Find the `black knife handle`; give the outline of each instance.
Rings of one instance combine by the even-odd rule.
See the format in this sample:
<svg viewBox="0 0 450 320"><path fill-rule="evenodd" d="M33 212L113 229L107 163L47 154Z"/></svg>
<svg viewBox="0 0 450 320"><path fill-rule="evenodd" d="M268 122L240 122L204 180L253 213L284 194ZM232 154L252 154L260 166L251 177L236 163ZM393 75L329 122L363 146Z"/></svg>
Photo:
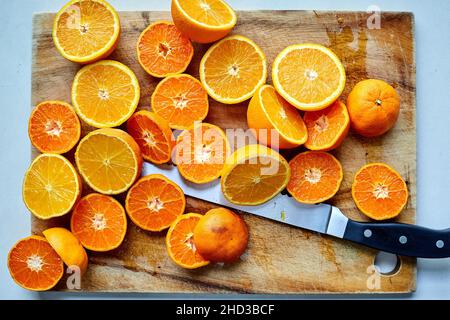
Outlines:
<svg viewBox="0 0 450 320"><path fill-rule="evenodd" d="M424 258L443 258L450 257L450 229L440 230L435 230L409 224L397 223L365 223L349 220L347 224L343 238L370 247L383 251L399 255Z"/></svg>

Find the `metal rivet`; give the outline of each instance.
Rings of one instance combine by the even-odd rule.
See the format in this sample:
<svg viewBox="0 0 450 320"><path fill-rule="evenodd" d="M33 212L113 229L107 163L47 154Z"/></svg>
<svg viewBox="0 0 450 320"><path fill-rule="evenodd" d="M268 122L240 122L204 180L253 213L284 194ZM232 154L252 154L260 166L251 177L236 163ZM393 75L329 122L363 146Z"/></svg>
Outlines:
<svg viewBox="0 0 450 320"><path fill-rule="evenodd" d="M372 235L372 231L370 229L366 229L365 231L364 229L364 235L366 238L370 238Z"/></svg>
<svg viewBox="0 0 450 320"><path fill-rule="evenodd" d="M443 248L444 246L444 241L440 240L439 239L436 243L436 247L439 248Z"/></svg>
<svg viewBox="0 0 450 320"><path fill-rule="evenodd" d="M399 241L401 244L406 244L407 242L407 237L405 236L400 236Z"/></svg>

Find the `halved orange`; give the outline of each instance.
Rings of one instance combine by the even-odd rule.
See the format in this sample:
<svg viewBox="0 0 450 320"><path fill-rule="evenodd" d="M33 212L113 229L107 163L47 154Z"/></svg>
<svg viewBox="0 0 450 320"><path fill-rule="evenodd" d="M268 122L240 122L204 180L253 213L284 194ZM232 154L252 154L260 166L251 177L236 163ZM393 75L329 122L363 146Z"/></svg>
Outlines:
<svg viewBox="0 0 450 320"><path fill-rule="evenodd" d="M188 269L193 269L208 265L210 262L203 258L198 252L194 243L193 237L194 229L197 224L203 216L201 214L193 213L187 213L178 217L171 225L166 236L166 246L168 254L174 263L181 267Z"/></svg>
<svg viewBox="0 0 450 320"><path fill-rule="evenodd" d="M127 220L124 208L119 202L112 197L96 193L92 193L82 198L75 206L71 218L71 230L85 248L94 251L102 252L116 249L123 241L125 237L127 229Z"/></svg>
<svg viewBox="0 0 450 320"><path fill-rule="evenodd" d="M246 100L252 97L256 90L266 82L267 76L267 63L266 58L260 47L251 40L241 35L232 35L216 43L210 47L203 57L200 63L200 80L210 96L217 101L227 104L235 104Z"/></svg>
<svg viewBox="0 0 450 320"><path fill-rule="evenodd" d="M189 130L184 131L178 136L175 150L175 160L179 171L182 176L189 181L196 183L205 183L210 182L218 178L222 173L227 157L230 152L230 148L228 140L223 130L215 125L204 123L193 125Z"/></svg>
<svg viewBox="0 0 450 320"><path fill-rule="evenodd" d="M291 177L287 189L292 196L299 202L303 203L312 204L323 202L333 197L339 189L343 178L343 171L340 162L333 156L327 152L315 151L306 151L295 156L289 163L291 170Z"/></svg>
<svg viewBox="0 0 450 320"><path fill-rule="evenodd" d="M127 131L135 140L141 149L142 155L145 160L158 164L166 163L171 160L172 150L175 143L172 132L166 120L154 113L146 110L141 110L132 115L132 116L127 123Z"/></svg>
<svg viewBox="0 0 450 320"><path fill-rule="evenodd" d="M209 107L208 94L199 81L193 77L187 74L169 76L161 81L154 90L151 100L153 111L169 122L169 126L174 129L186 129L193 125L195 121L201 121L205 119L208 113Z"/></svg>
<svg viewBox="0 0 450 320"><path fill-rule="evenodd" d="M110 60L104 60L84 67L78 71L73 82L71 95L73 104L77 113L83 121L92 126L97 128L114 127L118 126L125 122L133 113L136 109L140 98L140 88L138 80L133 71L123 64L119 62Z"/></svg>
<svg viewBox="0 0 450 320"><path fill-rule="evenodd" d="M104 0L72 0L67 3L56 15L53 26L52 36L56 47L63 57L74 62L85 64L94 62L105 58L113 52L117 45L120 33L120 19L115 9Z"/></svg>
<svg viewBox="0 0 450 320"><path fill-rule="evenodd" d="M56 252L50 245L44 237L34 235L29 237L22 239L15 244L8 254L8 269L14 281L20 286L28 290L37 291L44 291L53 288L59 281L63 277L64 269L63 261Z"/></svg>
<svg viewBox="0 0 450 320"><path fill-rule="evenodd" d="M232 30L236 23L237 19L236 15L232 8L223 0L193 0L189 1L181 0L172 0L171 12L174 23L180 31L194 41L201 43L208 43L216 41L224 37Z"/></svg>
<svg viewBox="0 0 450 320"><path fill-rule="evenodd" d="M330 106L324 109L317 111L305 112L304 119L308 132L308 138L305 144L305 147L311 150L315 150L328 151L337 148L342 142L348 133L350 126L350 120L347 108L342 102L336 101Z"/></svg>
<svg viewBox="0 0 450 320"><path fill-rule="evenodd" d="M37 105L33 110L29 119L28 132L31 142L37 149L43 153L54 153L61 154L70 151L79 141L81 133L81 127L80 122L72 106L67 103L60 101L46 101Z"/></svg>
<svg viewBox="0 0 450 320"><path fill-rule="evenodd" d="M272 147L284 149L289 148L293 148L303 144L307 140L308 135L304 121L296 108L291 105L277 93L274 87L270 85L262 85L256 92L250 101L247 111L247 118L248 126L256 136L259 142Z"/></svg>
<svg viewBox="0 0 450 320"><path fill-rule="evenodd" d="M146 72L155 77L162 78L172 74L178 74L184 72L190 63L194 54L194 50L191 41L186 36L182 34L172 22L166 21L157 21L148 26L141 34L137 43L137 54L139 63Z"/></svg>
<svg viewBox="0 0 450 320"><path fill-rule="evenodd" d="M75 159L79 172L89 186L96 191L105 194L119 194L128 190L140 175L143 162L141 152L138 145L130 135L119 129L103 128L91 132L81 140L76 150Z"/></svg>
<svg viewBox="0 0 450 320"><path fill-rule="evenodd" d="M25 204L32 214L41 219L49 219L67 214L72 208L80 196L82 187L80 177L72 164L67 159L60 155L54 154L42 154L37 157L33 161L25 174L22 192L23 199Z"/></svg>
<svg viewBox="0 0 450 320"><path fill-rule="evenodd" d="M128 192L126 199L126 211L133 222L142 229L150 231L161 231L168 228L176 219L179 216L184 213L186 203L184 194L180 187L163 175L156 174L146 176L137 181Z"/></svg>
<svg viewBox="0 0 450 320"><path fill-rule="evenodd" d="M308 111L320 110L332 104L341 94L345 86L346 80L345 70L339 58L328 48L318 44L307 43L289 46L280 52L273 63L272 76L273 83L278 93L294 106L301 110Z"/></svg>
<svg viewBox="0 0 450 320"><path fill-rule="evenodd" d="M408 197L408 190L405 182L398 172L386 164L382 163L372 163L364 166L356 173L352 187L352 196L357 206L363 214L371 218L377 220L384 220L393 218L399 215L407 203Z"/></svg>

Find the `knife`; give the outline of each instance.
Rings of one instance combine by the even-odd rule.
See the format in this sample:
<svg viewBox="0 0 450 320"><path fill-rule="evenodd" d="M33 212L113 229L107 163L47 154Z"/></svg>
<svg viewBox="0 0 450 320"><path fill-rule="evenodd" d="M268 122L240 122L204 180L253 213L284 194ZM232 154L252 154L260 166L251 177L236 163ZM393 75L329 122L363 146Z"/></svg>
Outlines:
<svg viewBox="0 0 450 320"><path fill-rule="evenodd" d="M336 207L328 204L308 205L299 203L289 195L279 194L269 201L263 204L255 206L242 206L231 203L225 199L221 190L219 179L207 184L194 184L182 178L175 165L155 165L144 161L143 175L162 174L180 186L186 195L223 206L297 227L351 241L369 247L398 255L425 258L443 258L450 257L450 229L440 230L435 230L409 224L397 223L359 222L349 219Z"/></svg>

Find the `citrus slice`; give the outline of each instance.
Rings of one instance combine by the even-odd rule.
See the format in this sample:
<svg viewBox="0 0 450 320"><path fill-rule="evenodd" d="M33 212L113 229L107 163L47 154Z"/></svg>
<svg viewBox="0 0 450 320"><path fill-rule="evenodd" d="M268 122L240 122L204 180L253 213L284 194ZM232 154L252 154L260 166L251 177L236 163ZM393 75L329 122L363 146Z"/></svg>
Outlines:
<svg viewBox="0 0 450 320"><path fill-rule="evenodd" d="M291 177L287 189L292 196L299 202L303 203L312 204L323 202L333 197L339 189L343 178L343 172L341 164L335 157L328 153L319 151L306 151L295 156L289 163L291 170Z"/></svg>
<svg viewBox="0 0 450 320"><path fill-rule="evenodd" d="M315 150L328 151L337 148L342 142L347 135L350 127L350 118L346 107L341 101L336 101L330 106L324 109L317 111L305 112L304 119L308 132L308 138L305 144L305 147L311 150Z"/></svg>
<svg viewBox="0 0 450 320"><path fill-rule="evenodd" d="M281 149L292 148L302 145L306 141L308 136L305 124L297 109L291 105L277 93L274 87L269 85L262 85L256 92L250 101L247 113L247 117L248 127L253 130L259 142L272 147Z"/></svg>
<svg viewBox="0 0 450 320"><path fill-rule="evenodd" d="M182 34L172 22L166 21L158 21L148 26L141 34L137 43L137 54L139 63L146 72L155 77L162 78L172 74L183 73L191 62L194 52L194 50L191 42L186 36Z"/></svg>
<svg viewBox="0 0 450 320"><path fill-rule="evenodd" d="M289 180L290 174L290 169L288 163L280 154L273 150L262 145L248 145L238 149L228 158L222 174L221 183L222 192L227 200L233 203L241 205L256 205L261 204L269 200L275 196L285 188Z"/></svg>
<svg viewBox="0 0 450 320"><path fill-rule="evenodd" d="M186 203L184 194L180 187L173 182L162 175L152 175L146 176L137 181L128 192L126 199L126 211L133 222L142 229L150 231L161 231L168 228L178 216L184 213Z"/></svg>
<svg viewBox="0 0 450 320"><path fill-rule="evenodd" d="M143 158L148 161L158 164L166 163L171 160L172 149L174 145L174 140L171 129L166 121L155 113L145 110L141 110L132 115L132 116L127 123L127 131L132 136L139 146L142 153Z"/></svg>
<svg viewBox="0 0 450 320"><path fill-rule="evenodd" d="M240 35L232 35L216 43L210 47L203 57L200 63L200 80L210 96L217 101L227 104L235 104L251 98L258 88L266 82L267 76L267 65L266 58L259 46L249 39Z"/></svg>
<svg viewBox="0 0 450 320"><path fill-rule="evenodd" d="M196 213L188 213L178 217L171 225L166 236L166 246L168 254L174 263L181 267L188 269L193 269L208 265L210 262L203 258L198 252L194 243L193 238L194 228L203 216Z"/></svg>
<svg viewBox="0 0 450 320"><path fill-rule="evenodd" d="M43 153L55 153L60 154L68 152L78 143L81 133L81 127L79 119L71 106L65 102L59 101L47 101L39 104L33 109L29 121L28 132L32 145Z"/></svg>
<svg viewBox="0 0 450 320"><path fill-rule="evenodd" d="M120 129L103 128L91 132L80 141L75 154L75 160L79 171L81 175L90 187L96 191L105 194L119 194L128 190L135 181L140 175L143 160L139 146L130 135Z"/></svg>
<svg viewBox="0 0 450 320"><path fill-rule="evenodd" d="M82 187L80 178L74 167L67 159L60 155L54 154L42 154L35 158L26 172L23 183L23 189L22 193L24 202L27 207L37 218L44 219L49 219L67 214L72 208L80 196Z"/></svg>
<svg viewBox="0 0 450 320"><path fill-rule="evenodd" d="M8 269L14 281L20 286L28 290L37 291L44 291L53 288L59 281L62 277L64 272L64 267L63 262L59 256L44 237L34 235L29 237L22 239L15 244L8 254Z"/></svg>
<svg viewBox="0 0 450 320"><path fill-rule="evenodd" d="M187 180L196 183L205 183L210 182L221 176L226 160L230 152L230 148L228 140L222 129L214 125L205 123L195 125L188 130L182 132L177 139L175 158L178 170L183 177Z"/></svg>
<svg viewBox="0 0 450 320"><path fill-rule="evenodd" d="M68 230L64 228L55 227L42 231L47 241L61 258L65 264L69 267L75 266L79 268L82 275L86 272L88 264L88 258L87 254L85 250L78 239Z"/></svg>
<svg viewBox="0 0 450 320"><path fill-rule="evenodd" d="M125 122L133 113L136 109L140 98L140 89L138 80L132 70L120 62L109 60L103 60L94 64L88 65L79 70L75 77L72 87L72 102L77 113L83 121L92 126L97 128L112 127L118 126Z"/></svg>
<svg viewBox="0 0 450 320"><path fill-rule="evenodd" d="M190 1L178 0L172 0L172 5L171 9L173 21L179 30L193 41L201 43L208 43L216 41L226 36L233 28L237 21L236 15L232 8L223 0L194 0Z"/></svg>
<svg viewBox="0 0 450 320"><path fill-rule="evenodd" d="M75 236L79 239L82 245L89 250L101 252L112 250L120 246L125 237L127 229L127 220L124 208L119 202L112 197L96 193L92 193L82 198L75 206L71 218L71 230Z"/></svg>
<svg viewBox="0 0 450 320"><path fill-rule="evenodd" d="M384 220L393 218L399 215L407 203L408 197L408 190L405 182L397 171L386 164L382 163L372 163L364 166L356 173L352 187L352 195L355 202L360 211L370 218L377 220Z"/></svg>
<svg viewBox="0 0 450 320"><path fill-rule="evenodd" d="M277 91L289 102L300 110L311 111L323 109L333 103L341 94L345 86L346 80L345 70L339 58L329 49L321 45L317 44L306 43L289 46L280 52L273 63L272 76L273 83Z"/></svg>
<svg viewBox="0 0 450 320"><path fill-rule="evenodd" d="M206 91L198 80L191 76L186 74L169 76L161 81L156 87L151 99L153 111L169 122L169 126L174 129L186 129L193 125L195 121L201 121L205 119L208 113L209 107L208 95Z"/></svg>
<svg viewBox="0 0 450 320"><path fill-rule="evenodd" d="M52 36L57 49L63 57L71 61L85 64L100 60L105 58L113 52L117 45L120 33L120 19L115 9L104 0L72 0L65 5L56 15L53 26Z"/></svg>

